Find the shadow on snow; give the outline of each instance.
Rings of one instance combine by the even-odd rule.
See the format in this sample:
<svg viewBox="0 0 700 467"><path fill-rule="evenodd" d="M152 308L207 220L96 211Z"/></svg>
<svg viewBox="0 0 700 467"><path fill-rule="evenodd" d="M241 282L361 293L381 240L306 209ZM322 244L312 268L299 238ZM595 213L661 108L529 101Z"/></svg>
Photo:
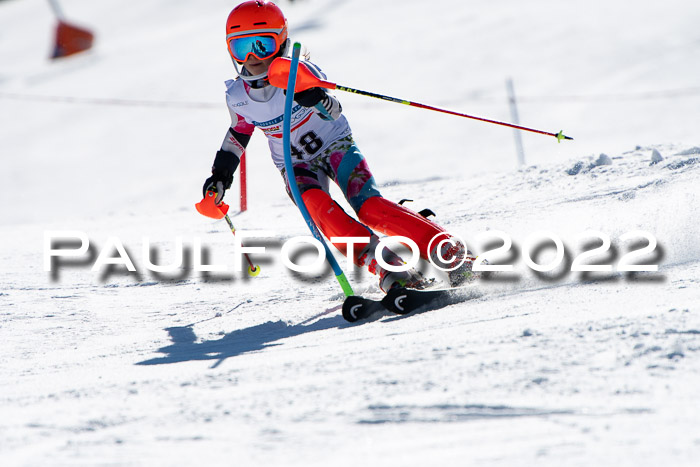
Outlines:
<svg viewBox="0 0 700 467"><path fill-rule="evenodd" d="M218 339L198 342L192 325L166 328L172 343L157 350L165 356L138 362L137 365L154 365L203 360L215 360L212 368L219 366L225 359L279 345L277 341L311 332L347 327L350 323L345 322L341 316L334 316L321 319L310 324L301 323L292 325L282 321L272 321L233 331Z"/></svg>
<svg viewBox="0 0 700 467"><path fill-rule="evenodd" d="M243 354L281 345L278 341L312 332L333 329L342 329L381 320L388 322L407 318L427 311L440 309L464 301L480 297L483 293L478 290L463 290L429 304L424 305L407 315L396 315L385 310L376 312L371 316L356 323L349 323L339 315L320 317L339 310L340 306L334 307L301 323L290 324L280 320L272 321L233 331L218 339L198 342L198 338L194 331L195 323L183 326L165 328L172 343L157 350L165 355L136 363L140 365L157 365L202 360L215 360L212 368L219 366L225 359Z"/></svg>

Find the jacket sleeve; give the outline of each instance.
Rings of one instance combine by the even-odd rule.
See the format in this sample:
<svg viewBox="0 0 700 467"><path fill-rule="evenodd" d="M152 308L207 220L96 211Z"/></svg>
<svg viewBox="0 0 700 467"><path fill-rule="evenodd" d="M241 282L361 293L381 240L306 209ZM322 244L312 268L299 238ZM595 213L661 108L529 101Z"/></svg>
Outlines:
<svg viewBox="0 0 700 467"><path fill-rule="evenodd" d="M227 173L232 175L238 166L252 135L254 126L236 113L231 111L232 123L226 134L220 150L217 152L212 170L214 172L218 171Z"/></svg>
<svg viewBox="0 0 700 467"><path fill-rule="evenodd" d="M336 97L329 93L327 89L317 88L322 90L324 94L318 103L314 105L314 109L321 118L325 120L336 120L341 116L342 110L342 106ZM322 72L320 68L311 62L305 61L304 63L311 72L319 78L323 79L327 79L326 75Z"/></svg>
<svg viewBox="0 0 700 467"><path fill-rule="evenodd" d="M230 111L232 119L231 125L227 132L221 147L221 150L227 151L233 153L239 158L242 156L249 142L255 127L252 123L247 122L244 118L232 111Z"/></svg>
<svg viewBox="0 0 700 467"><path fill-rule="evenodd" d="M326 91L325 95L314 107L315 110L320 117L325 120L337 120L341 115L342 111L342 107L337 99Z"/></svg>

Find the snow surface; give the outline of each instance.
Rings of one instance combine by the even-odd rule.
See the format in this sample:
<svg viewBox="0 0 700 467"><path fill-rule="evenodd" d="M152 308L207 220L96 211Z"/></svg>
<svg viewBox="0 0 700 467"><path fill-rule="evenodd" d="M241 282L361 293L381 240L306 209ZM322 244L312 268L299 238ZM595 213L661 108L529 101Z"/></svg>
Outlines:
<svg viewBox="0 0 700 467"><path fill-rule="evenodd" d="M699 240L700 125L700 3L686 1L442 1L438 7L424 1L310 0L283 3L294 38L304 42L332 80L346 85L499 120L509 120L504 81L514 78L522 125L573 135L576 141L557 144L553 138L523 133L527 166L518 172L511 130L351 95L339 95L356 137L386 197L413 199L415 209L433 208L441 225L466 238L478 253L490 246L478 233L498 229L513 238L515 272L476 286L474 299L437 310L400 317L386 314L361 324L347 324L340 315L342 293L328 270L307 277L291 273L279 260L280 243L308 230L285 194L261 135L254 137L249 152L250 211L232 217L239 230L275 230L277 238L260 242L271 254L253 256L262 266L262 275L193 272L191 254L199 237L216 264L232 265L232 237L224 222L202 219L192 207L228 124L222 82L234 74L222 40L224 19L235 2L114 1L63 0L66 17L97 32L94 51L57 62L48 62L54 21L45 1L13 0L0 2L0 193L3 207L0 228L0 464L19 465L696 465L700 452L700 247ZM600 264L614 264L633 246L619 237L639 229L654 234L659 246L642 261L660 265L657 273L535 273L520 260L526 237L544 229L564 240L568 264L586 244L576 236L591 229L609 235L616 250L595 257ZM91 238L90 256L51 273L43 271L44 231L80 230ZM132 275L120 267L91 272L92 262L111 236L121 239L138 270ZM158 275L145 270L142 248L147 236L163 264L174 259L178 235L187 247L188 264L176 273ZM358 271L347 271L356 292L378 297L376 279ZM553 251L545 249L537 261L546 263ZM226 198L235 206L235 189Z"/></svg>

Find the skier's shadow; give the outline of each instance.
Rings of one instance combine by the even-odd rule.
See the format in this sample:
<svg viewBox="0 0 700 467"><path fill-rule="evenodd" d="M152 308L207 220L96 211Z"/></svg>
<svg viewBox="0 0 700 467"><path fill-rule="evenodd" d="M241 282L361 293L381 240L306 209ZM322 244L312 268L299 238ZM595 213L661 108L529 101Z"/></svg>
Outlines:
<svg viewBox="0 0 700 467"><path fill-rule="evenodd" d="M304 323L291 325L282 321L272 321L233 331L216 340L206 340L199 343L192 325L166 328L172 343L157 350L165 356L138 362L137 365L158 365L200 360L215 360L211 368L216 368L228 358L280 345L277 341L311 332L350 326L341 316L337 315L323 318L306 326Z"/></svg>

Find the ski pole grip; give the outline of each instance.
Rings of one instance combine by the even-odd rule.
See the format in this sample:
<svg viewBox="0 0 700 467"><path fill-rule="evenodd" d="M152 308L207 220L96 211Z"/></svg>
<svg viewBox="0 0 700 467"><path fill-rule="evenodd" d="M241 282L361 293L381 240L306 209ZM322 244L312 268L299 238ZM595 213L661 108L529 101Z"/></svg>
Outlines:
<svg viewBox="0 0 700 467"><path fill-rule="evenodd" d="M195 204L195 206L198 212L203 215L215 219L221 219L227 214L229 207L225 202L221 202L217 205L215 202L217 192L211 191L207 191L202 201Z"/></svg>

